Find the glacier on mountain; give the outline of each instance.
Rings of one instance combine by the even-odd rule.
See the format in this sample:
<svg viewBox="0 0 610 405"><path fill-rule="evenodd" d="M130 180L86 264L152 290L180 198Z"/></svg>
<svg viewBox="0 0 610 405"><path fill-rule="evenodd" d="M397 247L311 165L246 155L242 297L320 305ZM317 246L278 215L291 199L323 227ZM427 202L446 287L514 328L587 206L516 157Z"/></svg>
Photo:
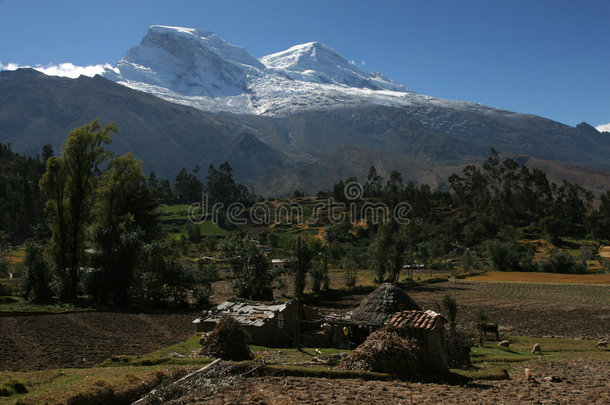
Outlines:
<svg viewBox="0 0 610 405"><path fill-rule="evenodd" d="M107 67L102 74L106 78L131 88L149 93L172 102L188 105L206 111L225 111L237 113L277 116L305 110L318 110L369 104L389 106L422 105L440 105L458 109L476 110L480 112L495 113L501 111L475 103L446 100L414 93L406 89L404 85L395 82L378 73L369 73L359 68L330 47L316 41L294 46L286 50L257 59L242 48L229 43L209 31L188 28L154 25L149 28L148 32L139 45L130 49L114 67Z"/></svg>

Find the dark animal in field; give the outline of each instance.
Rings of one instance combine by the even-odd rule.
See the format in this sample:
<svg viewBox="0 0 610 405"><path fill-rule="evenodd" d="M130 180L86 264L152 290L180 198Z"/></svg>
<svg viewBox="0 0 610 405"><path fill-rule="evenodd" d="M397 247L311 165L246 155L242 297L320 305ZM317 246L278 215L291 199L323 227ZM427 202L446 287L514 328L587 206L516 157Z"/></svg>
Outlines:
<svg viewBox="0 0 610 405"><path fill-rule="evenodd" d="M605 338L602 338L596 343L595 348L598 350L603 350L607 349L608 342L607 341Z"/></svg>
<svg viewBox="0 0 610 405"><path fill-rule="evenodd" d="M487 332L494 333L496 337L496 340L500 340L498 326L498 324L487 323L483 323L480 327L485 336L485 339L487 339Z"/></svg>
<svg viewBox="0 0 610 405"><path fill-rule="evenodd" d="M532 354L538 353L542 354L541 347L542 346L538 343L535 343L532 350Z"/></svg>

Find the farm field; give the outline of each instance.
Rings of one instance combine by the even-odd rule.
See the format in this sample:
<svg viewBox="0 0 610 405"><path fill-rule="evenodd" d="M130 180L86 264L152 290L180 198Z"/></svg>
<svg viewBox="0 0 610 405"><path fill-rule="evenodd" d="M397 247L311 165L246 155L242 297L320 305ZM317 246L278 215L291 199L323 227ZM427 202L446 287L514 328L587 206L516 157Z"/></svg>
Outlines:
<svg viewBox="0 0 610 405"><path fill-rule="evenodd" d="M489 272L465 278L468 280L477 281L492 281L519 282L542 283L558 283L581 284L603 284L610 285L610 273L596 274L565 274L553 273L531 272L514 272L492 271L487 271Z"/></svg>
<svg viewBox="0 0 610 405"><path fill-rule="evenodd" d="M411 297L427 309L437 309L446 293L454 296L458 304L458 326L475 331L475 315L480 309L484 309L491 323L499 323L501 335L505 334L538 337L548 336L574 338L595 339L604 336L610 336L610 287L602 285L525 283L505 282L482 282L460 280L414 287L406 290Z"/></svg>
<svg viewBox="0 0 610 405"><path fill-rule="evenodd" d="M306 349L302 352L292 349L275 349L251 347L257 360L240 364L230 373L231 363L225 363L216 372L204 374L163 392L164 398L149 403L236 403L279 404L308 403L353 404L364 400L368 403L403 403L408 404L469 403L552 403L603 403L608 399L607 367L610 361L610 351L598 351L591 348L587 341L568 339L540 339L510 336L511 349L498 348L495 342L488 342L482 347L473 348L472 369L454 371L475 379L466 386L397 381L384 374L362 372L346 372L311 361L317 355L323 358L341 351L334 349L323 349L316 354L313 349ZM129 404L163 382L167 383L210 363L211 359L197 357L199 336L195 335L183 342L142 356L115 356L91 368L66 368L42 371L0 372L0 382L11 379L24 383L29 393L0 398L0 405L13 404L16 400L23 404L77 404L102 403ZM524 368L530 368L540 384L525 383ZM543 348L543 356L533 356L529 351L534 342L540 342ZM561 377L561 383L544 382L544 377L549 375Z"/></svg>
<svg viewBox="0 0 610 405"><path fill-rule="evenodd" d="M194 332L191 322L196 314L148 313L143 314L114 312L79 312L63 314L24 314L14 315L6 312L0 315L0 370L45 369L72 367L89 367L114 355L130 355L144 354L187 339Z"/></svg>
<svg viewBox="0 0 610 405"><path fill-rule="evenodd" d="M482 347L474 347L472 353L473 368L462 372L476 380L465 386L395 381L366 381L355 377L347 378L338 373L334 378L320 376L326 369L312 364L313 348L300 353L293 349L272 349L253 347L254 354L276 371L261 375L254 373L246 377L235 375L228 379L229 383L211 386L203 380L197 387L198 397L176 398L176 402L289 404L294 403L435 403L607 403L609 388L607 373L610 363L610 351L596 351L594 338L610 335L610 287L604 285L495 282L459 280L407 288L407 293L425 308L435 309L446 294L454 295L459 305L458 327L474 330L474 314L481 308L485 309L491 322L499 322L501 335L512 342L510 349L498 348L496 341L490 340ZM24 383L30 393L0 398L0 404L13 404L17 398L23 403L74 403L75 396L86 403L91 398L113 398L104 403L128 403L151 389L161 381L171 381L210 362L210 359L192 357L199 344L191 323L195 313L134 313L89 311L76 313L48 314L0 314L0 370L0 383L13 378ZM539 380L548 375L560 376L562 383L527 384L522 370L527 367L532 369ZM357 294L340 295L327 303L347 309L367 294L361 291ZM533 342L543 346L543 356L532 356L530 352ZM322 357L336 353L335 349L323 350ZM510 378L494 381L507 375L501 369L506 369Z"/></svg>

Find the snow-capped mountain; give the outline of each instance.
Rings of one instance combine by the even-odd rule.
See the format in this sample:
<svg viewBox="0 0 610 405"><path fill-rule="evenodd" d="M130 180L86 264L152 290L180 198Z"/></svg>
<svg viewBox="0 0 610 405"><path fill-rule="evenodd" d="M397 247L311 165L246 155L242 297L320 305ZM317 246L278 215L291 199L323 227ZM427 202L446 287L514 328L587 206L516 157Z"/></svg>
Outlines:
<svg viewBox="0 0 610 405"><path fill-rule="evenodd" d="M230 97L245 93L248 74L259 74L266 67L245 50L223 40L212 32L186 28L158 26L151 26L139 46L130 49L114 68L107 69L104 76L112 80L134 87L145 87L165 89L183 97Z"/></svg>
<svg viewBox="0 0 610 405"><path fill-rule="evenodd" d="M366 72L347 60L333 49L319 42L313 42L294 46L286 50L257 59L245 50L223 40L211 32L189 28L171 27L154 25L150 27L147 34L138 46L131 49L114 67L106 69L102 76L126 86L153 94L170 101L192 106L205 111L224 111L272 116L284 115L292 112L369 104L393 106L427 103L440 103L471 108L482 108L478 104L449 101L416 94L409 91L402 85L377 73Z"/></svg>
<svg viewBox="0 0 610 405"><path fill-rule="evenodd" d="M267 67L268 71L283 75L293 80L325 84L344 85L351 87L375 90L389 90L402 92L406 90L404 86L384 77L378 73L366 73L347 60L332 48L319 42L312 42L294 46L284 51L262 57L261 62Z"/></svg>
<svg viewBox="0 0 610 405"><path fill-rule="evenodd" d="M585 122L573 127L541 117L497 109L476 103L446 100L414 93L380 74L366 72L348 61L332 48L317 42L303 44L257 59L244 49L229 43L209 31L153 25L139 45L129 50L115 66L106 68L102 77L70 79L50 77L30 71L0 72L0 142L10 143L18 151L37 153L43 144L51 142L59 148L63 134L94 117L118 123L121 135L113 145L118 153L132 151L146 162L147 168L171 179L182 167L206 166L229 161L237 176L269 195L288 195L296 188L312 192L329 187L339 178L354 176L366 178L368 168L373 165L387 174L396 169L403 171L408 180L440 185L446 173L461 165L484 160L492 147L504 153L610 171L610 139ZM586 174L590 189L607 190L607 175ZM562 177L573 169L558 169L553 163L544 170L557 170Z"/></svg>
<svg viewBox="0 0 610 405"><path fill-rule="evenodd" d="M610 132L610 123L608 123L606 124L600 125L595 127L597 131L602 132Z"/></svg>

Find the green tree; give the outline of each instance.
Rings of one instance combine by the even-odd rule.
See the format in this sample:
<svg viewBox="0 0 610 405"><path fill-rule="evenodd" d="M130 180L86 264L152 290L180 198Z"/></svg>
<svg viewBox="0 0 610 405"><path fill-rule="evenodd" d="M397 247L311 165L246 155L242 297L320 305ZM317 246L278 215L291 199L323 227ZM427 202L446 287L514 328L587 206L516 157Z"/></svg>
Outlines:
<svg viewBox="0 0 610 405"><path fill-rule="evenodd" d="M19 244L29 237L33 236L32 230L43 220L43 203L38 185L41 176L44 171L44 166L38 157L34 158L19 155L11 150L10 145L4 145L0 143L0 229L7 233L11 242Z"/></svg>
<svg viewBox="0 0 610 405"><path fill-rule="evenodd" d="M384 282L389 269L391 265L390 260L391 236L390 232L386 230L388 228L381 227L380 231L377 233L369 247L368 254L370 263L374 270L376 277L375 281L379 284Z"/></svg>
<svg viewBox="0 0 610 405"><path fill-rule="evenodd" d="M189 296L193 295L198 300L200 299L197 289L199 271L188 264L182 259L180 247L177 243L167 240L156 240L142 246L142 258L139 263L138 283L134 283L134 290L139 292L138 296L144 303L158 307L163 306L183 307L188 305Z"/></svg>
<svg viewBox="0 0 610 405"><path fill-rule="evenodd" d="M247 234L242 234L235 232L225 238L220 244L220 249L223 255L229 262L232 275L231 283L236 295L242 298L257 300L269 300L273 299L273 294L272 287L274 278L271 269L271 263L257 243Z"/></svg>
<svg viewBox="0 0 610 405"><path fill-rule="evenodd" d="M196 166L189 174L184 167L175 178L174 195L177 202L185 203L201 201L203 189L203 183L198 177L200 167Z"/></svg>
<svg viewBox="0 0 610 405"><path fill-rule="evenodd" d="M254 196L244 185L238 184L234 180L231 167L228 162L224 162L217 169L212 165L209 166L206 178L207 182L206 187L206 191L211 203L222 203L225 209L232 203L241 203L247 206L252 205L254 201Z"/></svg>
<svg viewBox="0 0 610 405"><path fill-rule="evenodd" d="M24 263L27 270L25 293L26 298L30 296L30 293L33 293L33 301L46 302L50 300L53 294L52 283L53 279L50 265L45 255L43 244L33 239L27 239L25 246L25 253Z"/></svg>
<svg viewBox="0 0 610 405"><path fill-rule="evenodd" d="M470 249L466 249L461 257L461 261L462 269L463 272L469 272L471 271L474 264L474 257Z"/></svg>
<svg viewBox="0 0 610 405"><path fill-rule="evenodd" d="M355 287L357 280L357 265L352 255L346 255L341 261L340 265L344 273L345 281L345 285L350 288Z"/></svg>
<svg viewBox="0 0 610 405"><path fill-rule="evenodd" d="M151 241L158 232L158 218L157 213L158 201L154 193L147 186L146 179L142 172L142 164L129 153L113 160L98 182L95 192L95 203L93 211L95 219L92 233L96 248L95 263L99 270L97 289L98 298L103 300L110 294L111 303L125 305L129 303L129 292L138 263L139 254L143 241Z"/></svg>
<svg viewBox="0 0 610 405"><path fill-rule="evenodd" d="M0 277L7 277L9 270L9 261L7 255L9 248L9 234L3 231L0 231Z"/></svg>
<svg viewBox="0 0 610 405"><path fill-rule="evenodd" d="M458 308L456 300L448 294L444 296L442 303L445 310L447 314L447 318L449 322L450 332L451 334L455 333L457 316Z"/></svg>
<svg viewBox="0 0 610 405"><path fill-rule="evenodd" d="M326 291L329 286L329 282L328 263L324 255L321 255L315 259L311 265L309 272L310 276L312 290L316 293L319 293L323 287Z"/></svg>
<svg viewBox="0 0 610 405"><path fill-rule="evenodd" d="M116 132L116 125L112 123L101 126L96 118L90 123L72 130L63 144L61 157L50 157L47 162L47 169L40 182L40 187L47 199L46 210L52 235L52 257L61 280L61 295L63 299L72 300L76 298L79 279L79 269L83 255L86 225L89 223L95 182L101 165L109 155L102 145L110 143L110 132Z"/></svg>

